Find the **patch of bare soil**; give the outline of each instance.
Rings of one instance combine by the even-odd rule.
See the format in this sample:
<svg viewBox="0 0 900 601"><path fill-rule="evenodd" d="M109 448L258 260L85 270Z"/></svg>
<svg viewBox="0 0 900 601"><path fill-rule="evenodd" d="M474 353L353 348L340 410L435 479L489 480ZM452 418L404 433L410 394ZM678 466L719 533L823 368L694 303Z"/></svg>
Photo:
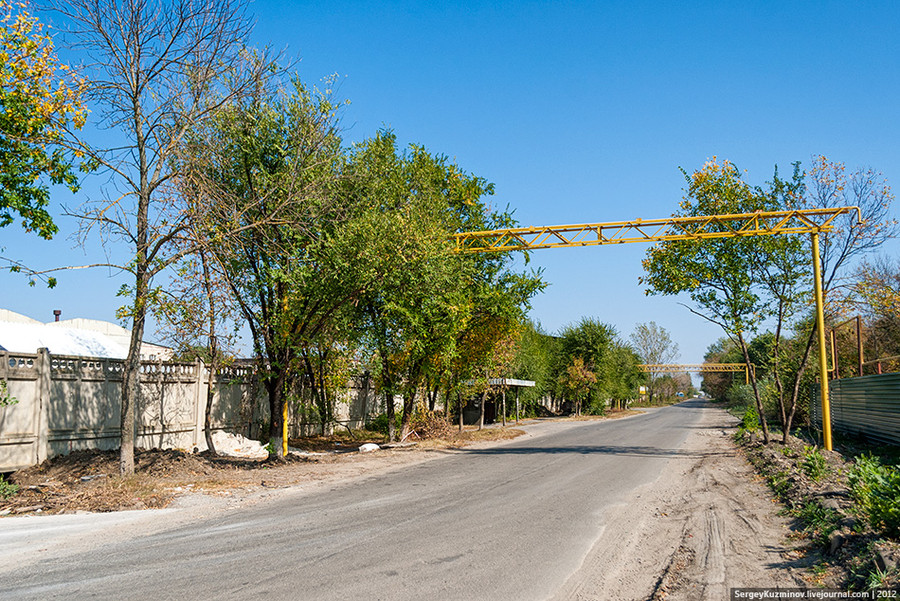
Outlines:
<svg viewBox="0 0 900 601"><path fill-rule="evenodd" d="M353 476L399 464L424 460L437 451L483 442L503 440L519 436L524 432L511 428L491 428L450 434L438 439L419 439L412 443L368 453L358 453L359 446L367 442L384 443L381 439L340 436L315 437L290 440L290 446L308 453L303 455L290 455L283 460L257 460L186 453L179 450L138 450L135 454L135 475L123 478L118 476L118 451L76 451L68 455L55 457L40 464L14 473L8 480L19 488L19 492L5 500L0 499L0 515L21 515L31 513L72 513L80 511L102 512L166 507L177 497L195 493L234 498L247 496L257 491Z"/></svg>
<svg viewBox="0 0 900 601"><path fill-rule="evenodd" d="M603 531L581 567L555 598L570 600L717 600L729 598L729 589L735 587L802 587L807 585L803 577L810 561L798 550L798 543L789 538L792 522L780 513L780 507L767 487L732 442L736 420L721 409L709 405L699 423L691 430L681 452L672 458L657 481L636 492L632 499L617 509L611 510Z"/></svg>

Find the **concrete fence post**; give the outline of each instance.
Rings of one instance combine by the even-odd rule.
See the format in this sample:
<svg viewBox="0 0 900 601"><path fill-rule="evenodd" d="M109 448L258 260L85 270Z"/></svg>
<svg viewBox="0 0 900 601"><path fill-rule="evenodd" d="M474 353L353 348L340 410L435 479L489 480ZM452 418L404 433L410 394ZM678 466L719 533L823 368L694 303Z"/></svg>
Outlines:
<svg viewBox="0 0 900 601"><path fill-rule="evenodd" d="M196 358L196 366L194 384L194 422L193 447L197 447L202 437L204 436L203 431L205 412L205 403L204 384L208 379L205 374L207 368L201 358Z"/></svg>
<svg viewBox="0 0 900 601"><path fill-rule="evenodd" d="M49 349L40 347L37 352L37 368L38 372L36 401L35 405L36 417L35 421L37 438L36 443L36 463L40 463L47 459L49 452L49 411L51 388L51 367Z"/></svg>

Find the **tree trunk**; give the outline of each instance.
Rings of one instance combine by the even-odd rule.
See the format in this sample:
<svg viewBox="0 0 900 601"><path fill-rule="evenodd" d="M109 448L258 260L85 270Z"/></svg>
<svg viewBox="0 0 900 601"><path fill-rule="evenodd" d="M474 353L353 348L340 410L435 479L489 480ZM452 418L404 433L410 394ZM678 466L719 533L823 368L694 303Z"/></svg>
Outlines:
<svg viewBox="0 0 900 601"><path fill-rule="evenodd" d="M364 375L364 384L362 392L362 398L360 416L364 429L368 420L368 391L369 393L371 375L367 370Z"/></svg>
<svg viewBox="0 0 900 601"><path fill-rule="evenodd" d="M216 456L217 452L214 445L212 434L211 416L215 390L215 378L218 367L216 338L212 334L209 345L211 362L208 368L207 395L204 422L204 430L207 446L209 451L212 456Z"/></svg>
<svg viewBox="0 0 900 601"><path fill-rule="evenodd" d="M134 474L135 420L135 405L140 397L140 391L141 359L140 355L141 343L145 319L145 310L137 308L139 302L135 301L136 308L133 320L130 345L126 359L123 374L120 425L121 436L119 469L120 475L125 476Z"/></svg>
<svg viewBox="0 0 900 601"><path fill-rule="evenodd" d="M791 397L786 429L789 429L793 422L796 412L798 406L801 381L806 369L809 357L812 347L812 341L815 335L815 328L811 333L802 358L798 366L791 392ZM787 431L783 436L783 442L787 443Z"/></svg>
<svg viewBox="0 0 900 601"><path fill-rule="evenodd" d="M410 421L415 407L416 389L413 387L407 389L403 396L403 411L401 421L401 441L406 439L406 437L410 435Z"/></svg>
<svg viewBox="0 0 900 601"><path fill-rule="evenodd" d="M140 354L146 315L146 302L148 291L149 277L146 270L139 266L137 271L131 337L123 373L120 425L121 438L119 470L121 476L134 474L135 422L135 408L140 398L141 358Z"/></svg>
<svg viewBox="0 0 900 601"><path fill-rule="evenodd" d="M213 456L217 455L212 436L211 415L215 391L215 379L218 369L218 357L216 331L215 296L213 292L209 270L205 252L201 249L199 253L204 277L204 284L209 312L209 331L208 346L210 362L208 368L207 395L204 419L204 433L209 453Z"/></svg>
<svg viewBox="0 0 900 601"><path fill-rule="evenodd" d="M266 387L268 394L269 400L271 424L270 431L270 444L272 448L272 455L281 460L284 456L284 435L283 431L284 425L284 377L283 371L276 376L266 381Z"/></svg>
<svg viewBox="0 0 900 601"><path fill-rule="evenodd" d="M385 393L385 403L386 413L388 420L388 438L389 442L395 442L396 440L395 411L393 393L386 390Z"/></svg>
<svg viewBox="0 0 900 601"><path fill-rule="evenodd" d="M488 389L485 389L482 396L480 411L479 419L478 430L482 430L484 423L485 411L485 407L488 396Z"/></svg>
<svg viewBox="0 0 900 601"><path fill-rule="evenodd" d="M763 433L764 444L768 445L770 441L767 422L764 409L761 402L757 385L755 371L750 368L751 363L747 346L742 334L738 332L738 338L747 368L750 372L749 378L754 394L755 403Z"/></svg>
<svg viewBox="0 0 900 601"><path fill-rule="evenodd" d="M516 413L515 418L517 426L519 422L519 411L520 407L519 402L519 388L516 388L516 395L515 399Z"/></svg>

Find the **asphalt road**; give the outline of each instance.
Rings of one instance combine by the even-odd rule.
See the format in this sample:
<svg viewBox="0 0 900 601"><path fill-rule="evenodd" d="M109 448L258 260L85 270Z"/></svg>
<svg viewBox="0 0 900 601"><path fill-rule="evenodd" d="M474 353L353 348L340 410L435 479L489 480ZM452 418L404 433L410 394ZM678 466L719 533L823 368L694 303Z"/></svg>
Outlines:
<svg viewBox="0 0 900 601"><path fill-rule="evenodd" d="M615 511L639 487L653 482L680 449L704 404L690 401L623 420L542 423L529 429L530 436L497 447L456 452L445 457L312 493L291 494L243 509L106 544L99 540L90 552L57 553L52 559L15 566L14 555L3 553L0 568L0 596L4 599L223 599L398 600L486 599L494 601L548 598L577 570ZM12 521L0 520L0 541L9 549L20 535L29 545L40 544L40 533L12 532Z"/></svg>

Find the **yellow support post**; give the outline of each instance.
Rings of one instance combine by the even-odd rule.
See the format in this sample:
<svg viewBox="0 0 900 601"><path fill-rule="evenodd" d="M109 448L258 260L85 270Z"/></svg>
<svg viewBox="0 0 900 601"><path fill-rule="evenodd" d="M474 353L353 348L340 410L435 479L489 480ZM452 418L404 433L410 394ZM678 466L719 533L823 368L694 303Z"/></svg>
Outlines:
<svg viewBox="0 0 900 601"><path fill-rule="evenodd" d="M288 453L288 403L286 399L284 399L283 410L283 424L282 428L283 440L282 446L283 454L286 457Z"/></svg>
<svg viewBox="0 0 900 601"><path fill-rule="evenodd" d="M816 322L819 350L820 382L822 420L823 428L824 446L826 450L832 450L832 437L830 413L830 405L828 383L828 375L825 338L824 300L818 232L811 232L812 245L814 280L814 287L816 310Z"/></svg>

